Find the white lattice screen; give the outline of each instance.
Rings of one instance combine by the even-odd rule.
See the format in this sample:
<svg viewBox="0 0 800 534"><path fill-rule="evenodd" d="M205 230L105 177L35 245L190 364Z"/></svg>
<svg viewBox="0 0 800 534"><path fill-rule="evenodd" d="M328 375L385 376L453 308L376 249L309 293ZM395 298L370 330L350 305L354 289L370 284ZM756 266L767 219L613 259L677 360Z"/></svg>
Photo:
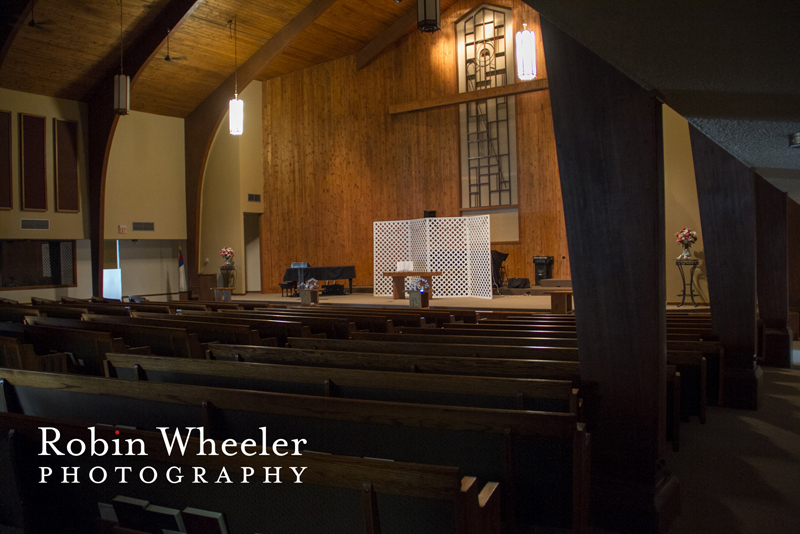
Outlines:
<svg viewBox="0 0 800 534"><path fill-rule="evenodd" d="M416 271L438 271L444 274L433 278L433 297L450 297L471 296L492 299L490 248L490 227L488 214L474 217L430 218L402 221L374 222L374 296L389 296L393 294L391 277L382 276L384 272L394 272L398 261L412 261ZM407 290L416 283L417 278L408 277L406 281Z"/></svg>

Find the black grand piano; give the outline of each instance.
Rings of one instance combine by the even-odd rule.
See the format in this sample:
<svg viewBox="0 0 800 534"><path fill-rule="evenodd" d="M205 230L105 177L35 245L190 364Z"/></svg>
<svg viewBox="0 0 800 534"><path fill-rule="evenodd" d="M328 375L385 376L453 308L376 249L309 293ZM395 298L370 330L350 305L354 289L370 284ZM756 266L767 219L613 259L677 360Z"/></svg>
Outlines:
<svg viewBox="0 0 800 534"><path fill-rule="evenodd" d="M312 278L320 281L334 281L347 279L349 282L349 293L352 294L352 280L356 277L355 266L338 266L312 267L307 264L303 264L293 263L291 267L286 270L283 279L284 282L302 283Z"/></svg>

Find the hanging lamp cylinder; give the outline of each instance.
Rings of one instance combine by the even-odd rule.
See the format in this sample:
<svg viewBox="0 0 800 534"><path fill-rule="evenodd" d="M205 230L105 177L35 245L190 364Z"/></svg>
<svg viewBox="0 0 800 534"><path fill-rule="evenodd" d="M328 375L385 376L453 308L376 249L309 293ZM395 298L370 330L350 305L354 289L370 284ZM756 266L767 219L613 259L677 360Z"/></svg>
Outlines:
<svg viewBox="0 0 800 534"><path fill-rule="evenodd" d="M537 77L536 54L536 45L535 34L526 28L527 25L523 25L523 30L516 34L515 50L517 62L517 75L520 81L525 81L532 80Z"/></svg>
<svg viewBox="0 0 800 534"><path fill-rule="evenodd" d="M423 32L434 32L441 29L441 23L440 0L417 0L418 20L418 29Z"/></svg>
<svg viewBox="0 0 800 534"><path fill-rule="evenodd" d="M116 74L114 80L114 113L118 115L127 115L130 110L130 80L129 76L122 74Z"/></svg>
<svg viewBox="0 0 800 534"><path fill-rule="evenodd" d="M229 103L229 130L231 135L243 135L243 101L239 99L237 94Z"/></svg>

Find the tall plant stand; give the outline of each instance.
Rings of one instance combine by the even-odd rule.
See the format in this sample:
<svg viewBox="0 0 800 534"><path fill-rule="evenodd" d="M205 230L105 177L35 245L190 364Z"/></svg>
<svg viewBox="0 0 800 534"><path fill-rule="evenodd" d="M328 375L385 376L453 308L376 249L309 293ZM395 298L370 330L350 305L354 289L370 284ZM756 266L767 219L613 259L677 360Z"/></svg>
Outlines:
<svg viewBox="0 0 800 534"><path fill-rule="evenodd" d="M685 302L685 298L689 296L694 307L699 307L695 300L695 297L700 295L694 291L693 280L695 272L700 261L696 259L689 259L687 260L677 260L676 263L680 272L683 284L682 293L678 294L681 299L681 303L676 306L680 307L683 306ZM691 266L687 284L685 270L686 266Z"/></svg>

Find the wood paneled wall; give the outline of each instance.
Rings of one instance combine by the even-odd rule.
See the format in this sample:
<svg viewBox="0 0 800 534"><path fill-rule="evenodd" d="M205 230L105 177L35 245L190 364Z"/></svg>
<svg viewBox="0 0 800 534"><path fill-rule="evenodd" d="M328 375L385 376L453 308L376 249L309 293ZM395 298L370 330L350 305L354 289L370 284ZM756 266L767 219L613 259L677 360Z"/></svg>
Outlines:
<svg viewBox="0 0 800 534"><path fill-rule="evenodd" d="M291 261L306 261L313 265L356 265L357 285L373 284L373 221L421 218L424 210L436 210L439 217L460 216L459 117L457 106L392 116L387 112L391 104L457 93L454 22L482 2L461 0L442 15L442 30L432 35L413 32L399 41L363 70L357 71L354 55L263 82L265 216L261 218L262 260L262 289L273 293ZM495 247L511 254L507 260L510 276L533 278L532 255L555 255L554 277L570 277L549 94L545 91L517 96L517 124L520 207L520 243ZM519 0L503 0L494 3L514 7L516 29L524 21L539 35L538 14ZM540 76L546 75L540 55Z"/></svg>

